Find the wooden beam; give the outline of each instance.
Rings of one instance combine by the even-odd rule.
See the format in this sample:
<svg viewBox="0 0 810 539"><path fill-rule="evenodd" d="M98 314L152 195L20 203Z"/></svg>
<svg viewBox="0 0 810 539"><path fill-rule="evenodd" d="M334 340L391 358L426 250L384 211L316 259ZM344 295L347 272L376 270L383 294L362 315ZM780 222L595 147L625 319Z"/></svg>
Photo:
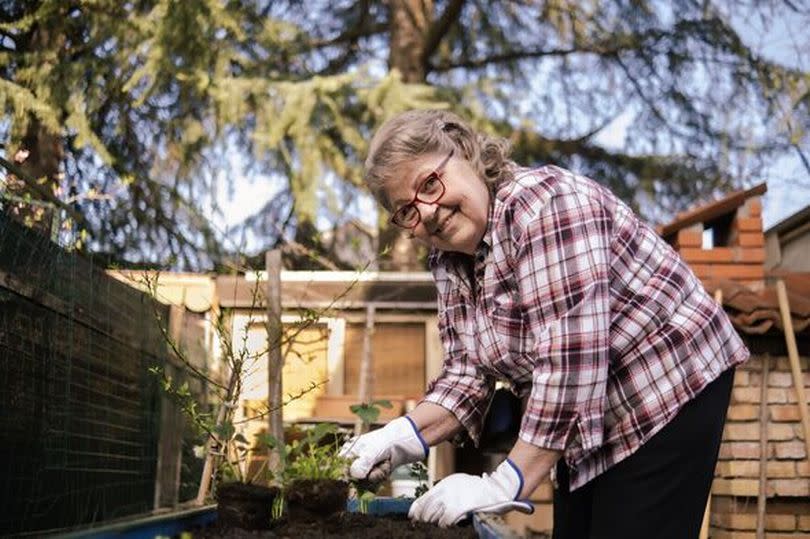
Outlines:
<svg viewBox="0 0 810 539"><path fill-rule="evenodd" d="M283 359L281 349L282 334L281 309L281 251L277 249L267 252L265 257L267 281L266 288L266 299L267 317L266 322L268 349L268 433L275 438L280 445L284 444L283 416L282 403L283 398L282 381ZM271 473L277 474L281 465L280 457L277 451L270 450L268 456L268 467Z"/></svg>
<svg viewBox="0 0 810 539"><path fill-rule="evenodd" d="M757 522L756 535L757 539L765 539L765 524L767 493L767 464L768 458L767 451L768 433L767 424L768 418L767 395L770 357L769 354L764 354L762 361L762 375L761 388L760 413L759 417L760 425L760 434L759 485L757 509Z"/></svg>
<svg viewBox="0 0 810 539"><path fill-rule="evenodd" d="M776 283L777 293L785 337L795 390L803 429L804 440L806 448L806 458L810 460L810 412L808 409L808 401L805 393L794 329L793 328L788 298L785 285L783 280L779 279Z"/></svg>
<svg viewBox="0 0 810 539"><path fill-rule="evenodd" d="M374 330L375 304L369 303L366 308L366 323L363 340L363 349L360 368L359 391L358 398L361 403L370 403L373 392L373 365L372 338ZM359 416L355 423L355 434L359 435L365 430L365 426Z"/></svg>

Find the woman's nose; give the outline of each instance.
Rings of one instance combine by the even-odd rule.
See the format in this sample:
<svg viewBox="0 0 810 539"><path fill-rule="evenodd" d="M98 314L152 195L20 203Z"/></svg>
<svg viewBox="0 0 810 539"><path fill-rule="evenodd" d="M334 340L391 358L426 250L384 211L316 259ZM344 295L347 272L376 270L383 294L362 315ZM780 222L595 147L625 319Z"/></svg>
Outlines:
<svg viewBox="0 0 810 539"><path fill-rule="evenodd" d="M425 203L420 201L416 201L418 212L419 210L422 224L429 229L435 219L437 210L437 205L432 203Z"/></svg>

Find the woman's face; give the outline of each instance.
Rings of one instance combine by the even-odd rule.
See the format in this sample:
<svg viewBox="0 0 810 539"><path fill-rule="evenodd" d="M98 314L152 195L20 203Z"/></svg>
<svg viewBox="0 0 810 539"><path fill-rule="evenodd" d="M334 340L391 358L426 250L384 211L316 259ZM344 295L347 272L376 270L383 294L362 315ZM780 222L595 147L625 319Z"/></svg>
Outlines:
<svg viewBox="0 0 810 539"><path fill-rule="evenodd" d="M442 250L474 254L486 230L490 197L487 187L467 161L454 154L442 165L449 153L427 153L404 162L394 170L385 190L394 212L412 201L419 213L419 222L411 231L415 239L422 244ZM421 186L425 192L425 179L435 172L444 186L444 194L433 204L413 199ZM440 189L434 177L429 179L428 191Z"/></svg>

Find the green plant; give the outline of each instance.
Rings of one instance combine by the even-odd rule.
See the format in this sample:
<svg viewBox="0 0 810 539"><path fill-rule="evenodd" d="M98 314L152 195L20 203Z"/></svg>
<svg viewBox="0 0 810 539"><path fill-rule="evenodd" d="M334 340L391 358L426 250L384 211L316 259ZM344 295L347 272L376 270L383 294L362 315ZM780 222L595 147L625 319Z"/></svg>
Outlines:
<svg viewBox="0 0 810 539"><path fill-rule="evenodd" d="M355 404L350 406L350 411L359 417L363 423L365 427L373 423L378 419L381 412L381 408L391 409L393 406L389 400L375 400L369 403L365 403Z"/></svg>
<svg viewBox="0 0 810 539"><path fill-rule="evenodd" d="M313 427L300 431L302 438L293 440L286 444L281 443L272 435L265 433L255 435L259 446L276 452L281 463L273 478L280 487L280 494L273 503L272 515L274 519L281 518L284 510L284 492L293 481L301 479L316 480L339 480L344 478L350 461L339 455L340 437L337 425L329 423L319 423Z"/></svg>
<svg viewBox="0 0 810 539"><path fill-rule="evenodd" d="M420 482L415 489L415 497L419 497L429 490L428 479L428 470L426 465L422 462L410 463L409 472L410 477Z"/></svg>
<svg viewBox="0 0 810 539"><path fill-rule="evenodd" d="M339 456L339 440L338 429L335 424L327 423L319 423L313 427L301 431L303 438L294 440L287 444L280 444L278 440L269 434L258 434L257 439L260 444L278 453L281 463L280 470L275 479L283 487L297 479L341 479L345 474L346 467L348 463L347 459ZM324 442L330 436L332 440Z"/></svg>
<svg viewBox="0 0 810 539"><path fill-rule="evenodd" d="M376 498L376 494L372 491L367 491L362 492L358 497L359 512L367 515L370 502Z"/></svg>

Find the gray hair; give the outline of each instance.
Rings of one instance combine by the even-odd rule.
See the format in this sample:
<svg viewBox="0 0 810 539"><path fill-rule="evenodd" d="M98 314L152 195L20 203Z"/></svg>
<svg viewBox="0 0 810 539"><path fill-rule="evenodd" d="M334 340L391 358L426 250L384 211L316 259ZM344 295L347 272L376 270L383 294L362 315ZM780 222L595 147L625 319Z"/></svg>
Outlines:
<svg viewBox="0 0 810 539"><path fill-rule="evenodd" d="M455 151L456 155L468 161L491 191L495 185L512 179L512 169L509 157L510 147L507 140L475 131L467 123L454 113L440 110L413 110L401 114L385 122L373 137L365 164L365 181L372 194L388 211L392 210L391 203L387 198L384 187L390 180L398 180L390 175L401 164L423 154Z"/></svg>

